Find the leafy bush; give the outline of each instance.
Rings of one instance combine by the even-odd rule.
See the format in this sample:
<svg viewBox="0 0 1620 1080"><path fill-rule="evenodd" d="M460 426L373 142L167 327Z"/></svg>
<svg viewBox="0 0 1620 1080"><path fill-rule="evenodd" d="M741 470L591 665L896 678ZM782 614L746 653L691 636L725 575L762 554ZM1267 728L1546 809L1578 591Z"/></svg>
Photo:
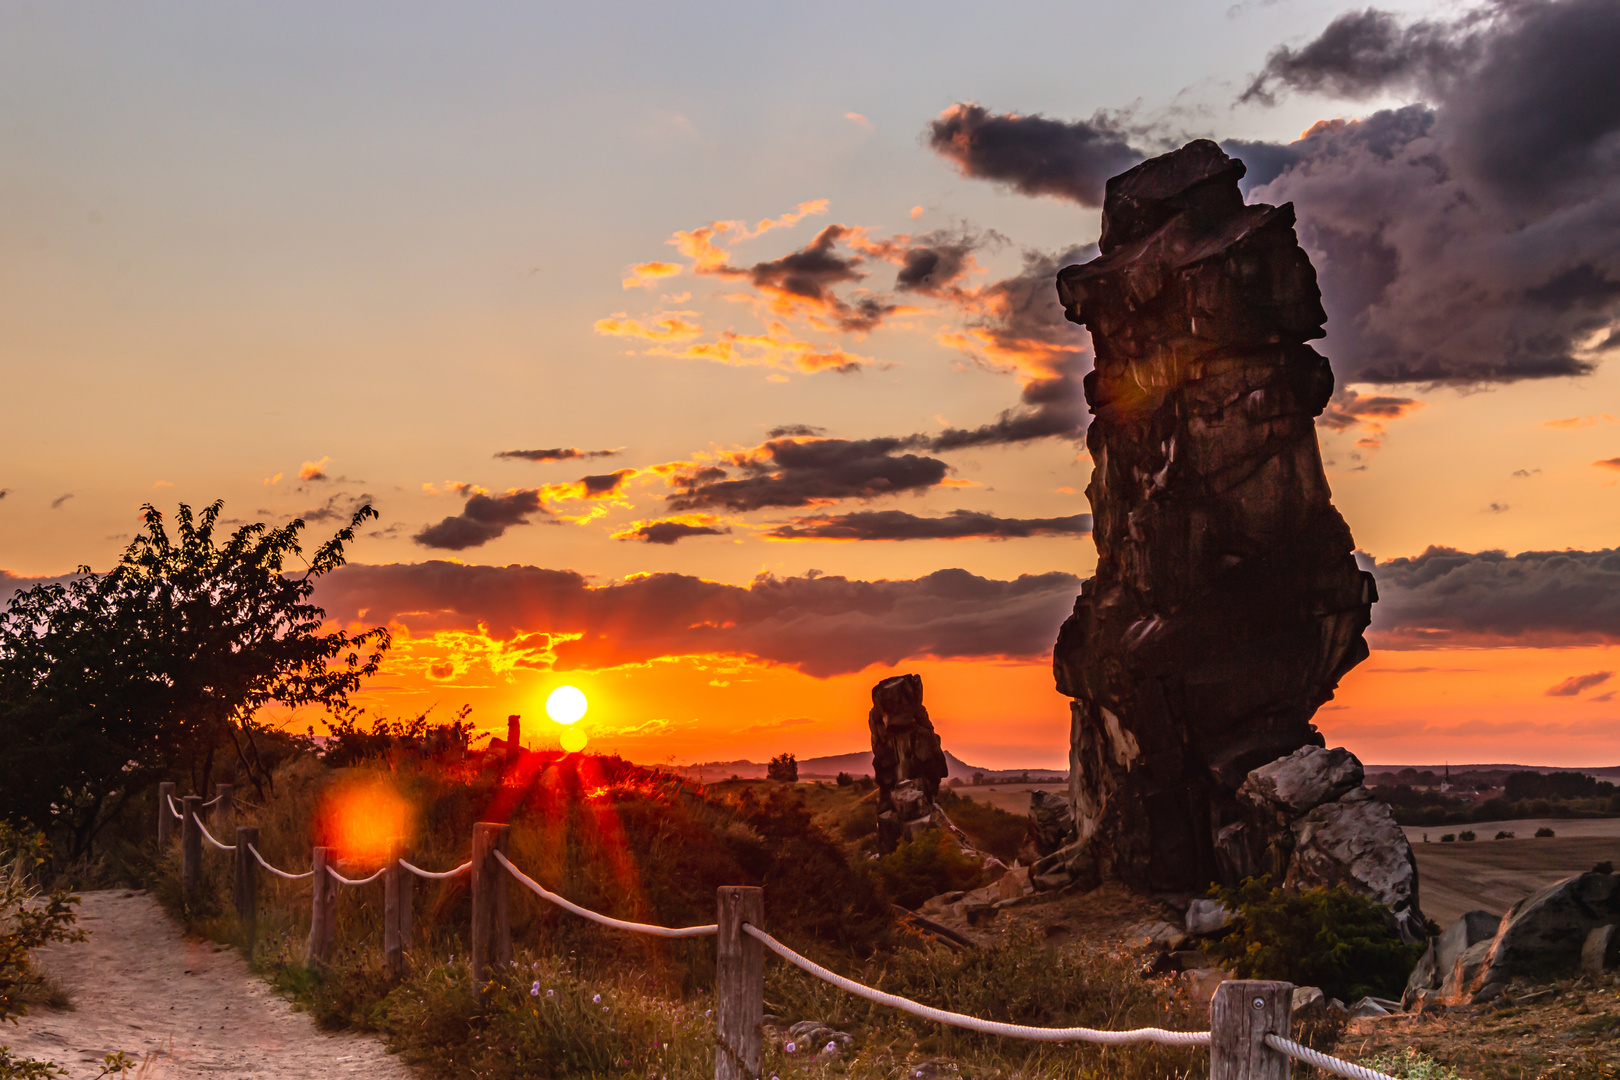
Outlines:
<svg viewBox="0 0 1620 1080"><path fill-rule="evenodd" d="M48 943L85 940L85 932L74 928L78 898L58 889L37 903L39 891L32 878L48 857L48 847L41 832L17 829L0 820L0 1023L26 1013L27 1005L41 990L41 979L31 966L30 952ZM12 1056L8 1046L0 1046L0 1077L43 1078L67 1074L48 1062Z"/></svg>
<svg viewBox="0 0 1620 1080"><path fill-rule="evenodd" d="M1457 1070L1436 1061L1431 1057L1414 1048L1403 1051L1395 1051L1373 1057L1360 1062L1364 1066L1397 1078L1397 1080L1463 1080Z"/></svg>
<svg viewBox="0 0 1620 1080"><path fill-rule="evenodd" d="M796 782L798 777L798 770L795 755L786 752L772 758L767 767L767 778L775 781Z"/></svg>
<svg viewBox="0 0 1620 1080"><path fill-rule="evenodd" d="M980 866L964 854L955 840L942 830L930 829L900 844L895 851L871 864L874 876L885 894L895 903L914 909L928 899L941 893L972 888L977 885L981 872Z"/></svg>
<svg viewBox="0 0 1620 1080"><path fill-rule="evenodd" d="M1515 838L1515 833L1511 831L1501 830L1496 833L1495 838L1497 840L1511 839Z"/></svg>
<svg viewBox="0 0 1620 1080"><path fill-rule="evenodd" d="M1348 1001L1366 995L1398 998L1425 946L1404 944L1387 922L1383 907L1340 886L1293 892L1274 887L1269 878L1250 878L1234 888L1217 887L1211 893L1238 914L1231 934L1205 946L1213 960L1244 978L1276 979L1320 987L1326 995Z"/></svg>
<svg viewBox="0 0 1620 1080"><path fill-rule="evenodd" d="M1463 830L1458 835L1460 841L1469 842L1476 840L1476 834L1471 830Z"/></svg>
<svg viewBox="0 0 1620 1080"><path fill-rule="evenodd" d="M1445 843L1456 842L1456 835L1452 833L1446 833L1441 835L1440 842Z"/></svg>
<svg viewBox="0 0 1620 1080"><path fill-rule="evenodd" d="M1536 838L1552 838L1556 836L1555 831L1549 827L1543 826L1537 828L1534 834Z"/></svg>

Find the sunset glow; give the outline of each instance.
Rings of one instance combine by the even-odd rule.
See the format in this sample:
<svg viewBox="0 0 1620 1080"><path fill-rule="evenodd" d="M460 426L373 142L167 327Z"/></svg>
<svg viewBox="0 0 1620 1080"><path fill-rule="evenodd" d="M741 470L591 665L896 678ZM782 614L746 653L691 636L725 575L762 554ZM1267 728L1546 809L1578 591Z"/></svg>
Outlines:
<svg viewBox="0 0 1620 1080"><path fill-rule="evenodd" d="M556 687L548 696L545 705L548 718L561 725L573 725L583 718L587 710L587 701L583 692L571 685Z"/></svg>

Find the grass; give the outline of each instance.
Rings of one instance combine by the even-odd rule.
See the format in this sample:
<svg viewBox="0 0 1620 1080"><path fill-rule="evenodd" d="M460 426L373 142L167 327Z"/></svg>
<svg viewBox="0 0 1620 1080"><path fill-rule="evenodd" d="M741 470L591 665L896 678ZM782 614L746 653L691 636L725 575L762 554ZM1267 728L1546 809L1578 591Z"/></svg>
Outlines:
<svg viewBox="0 0 1620 1080"><path fill-rule="evenodd" d="M814 785L734 784L701 789L604 758L564 768L552 762L513 785L484 775L400 764L334 771L307 759L283 767L270 806L241 815L260 826L260 849L272 863L295 871L307 868L309 843L331 834L330 799L343 784L387 782L418 810L414 862L435 870L464 860L473 821L499 814L511 822L510 858L538 880L580 903L615 916L670 925L712 921L718 884L756 884L767 889L767 925L779 938L835 970L893 993L987 1018L1044 1026L1200 1028L1208 1022L1162 983L1139 978L1135 957L1056 947L1032 931L995 948L956 954L894 928L885 889L858 846L840 843L835 827L860 806L861 792ZM514 887L511 896L516 961L485 988L472 987L466 968L468 898L465 880L418 884L409 973L392 983L381 964L381 887L340 888L336 956L323 972L305 968L309 885L262 876L257 939L241 941L230 908L226 858L206 851L204 888L187 904L179 897L177 856L173 850L148 856L153 891L197 933L251 950L255 967L325 1028L371 1031L435 1079L594 1076L706 1078L713 1075L713 943L653 939L611 931L569 915ZM1120 1048L1029 1043L950 1029L854 998L772 958L767 964L766 1007L782 1024L814 1019L854 1036L850 1048L835 1054L788 1052L780 1038L766 1043L766 1075L788 1079L943 1072L968 1077L1188 1077L1208 1070L1203 1053L1148 1045Z"/></svg>

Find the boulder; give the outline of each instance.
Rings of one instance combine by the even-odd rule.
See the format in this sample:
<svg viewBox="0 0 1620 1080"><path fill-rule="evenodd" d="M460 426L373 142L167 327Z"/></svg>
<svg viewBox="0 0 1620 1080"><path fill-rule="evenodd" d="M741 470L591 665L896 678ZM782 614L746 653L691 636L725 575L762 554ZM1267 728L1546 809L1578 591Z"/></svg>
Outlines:
<svg viewBox="0 0 1620 1080"><path fill-rule="evenodd" d="M1294 851L1284 883L1285 887L1345 886L1387 907L1403 940L1413 944L1425 940L1427 932L1418 902L1418 880L1416 863L1409 844L1387 804L1373 798L1365 787L1356 787L1336 801L1320 805L1293 824Z"/></svg>
<svg viewBox="0 0 1620 1080"><path fill-rule="evenodd" d="M1431 943L1409 977L1403 1000L1410 1006L1421 992L1439 990L1465 951L1481 942L1487 942L1493 938L1501 921L1501 916L1481 910L1473 910L1464 914Z"/></svg>
<svg viewBox="0 0 1620 1080"><path fill-rule="evenodd" d="M1613 923L1595 928L1590 931L1582 948L1580 959L1581 970L1587 974L1600 975L1610 967L1615 957L1616 946L1619 945Z"/></svg>
<svg viewBox="0 0 1620 1080"><path fill-rule="evenodd" d="M1185 917L1186 930L1189 935L1197 937L1214 935L1226 929L1233 920L1233 915L1220 901L1209 899L1195 899L1189 904Z"/></svg>
<svg viewBox="0 0 1620 1080"><path fill-rule="evenodd" d="M1271 809L1293 819L1325 803L1336 801L1351 790L1361 786L1364 778L1364 770L1359 760L1343 747L1330 749L1307 745L1290 754L1251 771L1237 792L1239 799L1255 807Z"/></svg>
<svg viewBox="0 0 1620 1080"><path fill-rule="evenodd" d="M1458 972L1457 993L1470 991L1476 996L1484 987L1522 977L1571 975L1579 971L1582 951L1592 931L1609 924L1620 924L1620 879L1605 873L1585 873L1561 880L1519 901L1506 913L1476 972L1471 976ZM1454 984L1448 976L1448 991Z"/></svg>
<svg viewBox="0 0 1620 1080"><path fill-rule="evenodd" d="M1030 817L1035 849L1038 855L1043 856L1058 850L1075 839L1074 816L1068 798L1064 795L1036 790L1031 793Z"/></svg>
<svg viewBox="0 0 1620 1080"><path fill-rule="evenodd" d="M1219 984L1233 978L1232 974L1225 970L1213 967L1187 970L1181 973L1180 979L1187 992L1190 1002L1206 1004L1211 1001Z"/></svg>
<svg viewBox="0 0 1620 1080"><path fill-rule="evenodd" d="M1348 1013L1351 1018L1361 1018L1390 1016L1402 1009L1400 1003L1370 996L1365 996L1348 1005Z"/></svg>
<svg viewBox="0 0 1620 1080"><path fill-rule="evenodd" d="M854 1044L853 1036L816 1020L806 1020L792 1025L782 1038L784 1052L806 1057L814 1055L827 1056L837 1056Z"/></svg>
<svg viewBox="0 0 1620 1080"><path fill-rule="evenodd" d="M930 817L933 807L932 798L918 781L908 780L897 784L889 794L894 811L903 823Z"/></svg>
<svg viewBox="0 0 1620 1080"><path fill-rule="evenodd" d="M1015 866L1002 875L994 884L995 894L998 900L1014 899L1034 893L1035 888L1031 880L1030 868Z"/></svg>
<svg viewBox="0 0 1620 1080"><path fill-rule="evenodd" d="M1077 842L1044 857L1031 867L1031 880L1037 889L1049 890L1078 884L1087 887L1092 887L1100 881L1097 865L1089 845L1083 842Z"/></svg>
<svg viewBox="0 0 1620 1080"><path fill-rule="evenodd" d="M1291 1014L1296 1019L1326 1012L1327 1000L1322 990L1313 986L1300 986L1293 989L1291 997Z"/></svg>

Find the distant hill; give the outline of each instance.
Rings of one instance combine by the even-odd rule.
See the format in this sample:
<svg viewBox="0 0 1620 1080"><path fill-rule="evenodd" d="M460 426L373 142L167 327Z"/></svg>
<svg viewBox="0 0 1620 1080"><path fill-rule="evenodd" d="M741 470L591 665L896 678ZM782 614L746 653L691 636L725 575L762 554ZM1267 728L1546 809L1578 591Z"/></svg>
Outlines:
<svg viewBox="0 0 1620 1080"><path fill-rule="evenodd" d="M1449 769L1454 774L1473 772L1507 772L1530 771L1544 773L1579 772L1601 779L1613 781L1620 780L1620 766L1586 767L1556 767L1513 764L1483 764L1449 763ZM1367 774L1382 773L1396 773L1409 768L1421 772L1427 770L1437 773L1443 773L1448 766L1444 764L1424 765L1399 765L1365 764L1364 769Z"/></svg>
<svg viewBox="0 0 1620 1080"><path fill-rule="evenodd" d="M833 779L842 771L855 776L872 775L872 754L869 750L843 754L801 759L797 762L800 780ZM668 770L689 778L710 781L725 779L735 776L746 779L765 778L767 764L739 758L731 761L710 762L680 766L664 766ZM1033 779L1037 777L1066 780L1066 770L1039 768L994 769L974 766L964 763L947 750L945 754L948 768L947 779L971 780L976 772L991 780L1006 780L1020 777L1027 773Z"/></svg>

